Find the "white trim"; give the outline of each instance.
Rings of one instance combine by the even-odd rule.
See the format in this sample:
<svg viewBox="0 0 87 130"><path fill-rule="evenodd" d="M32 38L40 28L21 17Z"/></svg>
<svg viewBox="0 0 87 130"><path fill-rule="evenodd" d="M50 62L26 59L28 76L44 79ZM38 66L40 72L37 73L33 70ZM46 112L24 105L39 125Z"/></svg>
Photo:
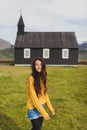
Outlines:
<svg viewBox="0 0 87 130"><path fill-rule="evenodd" d="M62 59L69 59L69 49L62 49Z"/></svg>
<svg viewBox="0 0 87 130"><path fill-rule="evenodd" d="M31 64L16 64L13 66L31 66Z"/></svg>
<svg viewBox="0 0 87 130"><path fill-rule="evenodd" d="M59 66L72 66L70 67L74 66L72 67L78 67L78 65L70 65L66 64L68 65L64 65L58 64L60 65L53 64L55 65L51 64L47 64L46 66L54 66L52 67ZM16 64L13 66L31 66L31 64Z"/></svg>
<svg viewBox="0 0 87 130"><path fill-rule="evenodd" d="M64 65L58 64L60 65L53 64L55 65L49 64L45 65L48 66L54 66L52 67L59 66L61 67L66 66L70 66L73 67L71 66L76 67L79 65Z"/></svg>
<svg viewBox="0 0 87 130"><path fill-rule="evenodd" d="M30 48L24 48L24 59L30 58L30 52L31 52Z"/></svg>
<svg viewBox="0 0 87 130"><path fill-rule="evenodd" d="M43 49L43 58L45 59L49 59L50 57L50 49L45 49L47 48Z"/></svg>

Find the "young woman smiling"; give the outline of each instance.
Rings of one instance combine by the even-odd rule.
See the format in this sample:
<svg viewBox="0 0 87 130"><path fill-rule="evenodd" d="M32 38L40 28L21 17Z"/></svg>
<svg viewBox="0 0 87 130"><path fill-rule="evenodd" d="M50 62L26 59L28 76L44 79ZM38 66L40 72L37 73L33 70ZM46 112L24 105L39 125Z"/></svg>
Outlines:
<svg viewBox="0 0 87 130"><path fill-rule="evenodd" d="M37 58L33 61L32 66L32 74L28 77L27 82L27 88L28 92L27 90L28 96L27 108L28 112L28 117L30 120L32 124L32 129L30 130L41 130L42 125L43 121L43 119L48 120L50 120L50 116L49 115L46 111L45 109L45 105L47 106L51 113L51 115L55 115L55 112L53 107L52 106L48 96L47 81L47 77L46 66L43 60L39 58Z"/></svg>

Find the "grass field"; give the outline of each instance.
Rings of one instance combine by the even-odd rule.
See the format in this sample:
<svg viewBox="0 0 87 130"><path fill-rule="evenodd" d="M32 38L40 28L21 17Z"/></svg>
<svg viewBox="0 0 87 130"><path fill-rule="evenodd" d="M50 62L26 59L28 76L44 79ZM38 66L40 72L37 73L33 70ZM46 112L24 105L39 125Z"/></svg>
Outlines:
<svg viewBox="0 0 87 130"><path fill-rule="evenodd" d="M52 116L50 121L44 121L42 130L87 130L87 66L80 66L76 67L47 67L48 77L48 82L49 96L52 103L55 109L56 113L56 114L53 118ZM30 67L23 67L5 66L0 66L0 130L30 130L31 126L31 124L27 117L26 105L27 97L27 93L26 80L28 76L31 72Z"/></svg>

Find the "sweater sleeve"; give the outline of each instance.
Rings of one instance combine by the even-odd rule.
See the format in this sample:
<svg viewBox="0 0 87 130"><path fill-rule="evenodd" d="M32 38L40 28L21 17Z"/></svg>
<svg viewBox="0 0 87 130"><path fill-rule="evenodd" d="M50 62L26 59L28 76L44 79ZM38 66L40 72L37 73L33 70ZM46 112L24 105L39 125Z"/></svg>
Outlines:
<svg viewBox="0 0 87 130"><path fill-rule="evenodd" d="M49 97L47 92L46 94L46 104L48 108L50 111L50 112L54 112L54 108L52 107Z"/></svg>
<svg viewBox="0 0 87 130"><path fill-rule="evenodd" d="M48 116L50 116L48 114L42 106L41 103L40 103L35 91L34 86L34 80L32 76L30 76L28 80L28 85L30 93L31 99L36 109L41 113L44 118L44 119Z"/></svg>

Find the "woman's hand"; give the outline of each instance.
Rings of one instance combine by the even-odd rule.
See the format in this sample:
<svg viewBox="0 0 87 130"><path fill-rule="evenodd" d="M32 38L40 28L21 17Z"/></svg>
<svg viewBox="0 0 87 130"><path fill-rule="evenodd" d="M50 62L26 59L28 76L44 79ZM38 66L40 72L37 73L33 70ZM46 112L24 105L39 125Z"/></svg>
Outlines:
<svg viewBox="0 0 87 130"><path fill-rule="evenodd" d="M54 116L55 114L55 112L52 112L51 115Z"/></svg>
<svg viewBox="0 0 87 130"><path fill-rule="evenodd" d="M50 120L50 116L48 116L44 119L46 120Z"/></svg>

